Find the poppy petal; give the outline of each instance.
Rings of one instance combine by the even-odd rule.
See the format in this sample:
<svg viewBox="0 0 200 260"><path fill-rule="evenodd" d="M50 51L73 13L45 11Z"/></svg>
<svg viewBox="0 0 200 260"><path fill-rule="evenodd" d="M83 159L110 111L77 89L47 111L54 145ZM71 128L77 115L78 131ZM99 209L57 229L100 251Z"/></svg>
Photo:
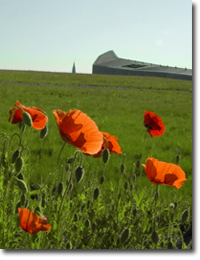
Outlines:
<svg viewBox="0 0 200 260"><path fill-rule="evenodd" d="M24 208L18 208L19 217L20 221L20 225L23 230L28 232L31 234L35 234L39 232L40 231L44 231L46 232L50 230L51 229L51 225L46 223L46 221L42 219L41 220L37 214L33 212L28 209Z"/></svg>
<svg viewBox="0 0 200 260"><path fill-rule="evenodd" d="M67 113L61 110L54 110L53 113L55 117L60 134L62 139L70 144L74 146L83 152L91 155L97 153L100 149L103 142L103 137L97 126L93 120L80 110L74 109L75 110L71 110Z"/></svg>
<svg viewBox="0 0 200 260"><path fill-rule="evenodd" d="M145 111L144 115L144 119L143 123L147 130L151 136L151 137L158 136L162 135L165 131L165 126L162 120L159 116L154 113L150 111Z"/></svg>
<svg viewBox="0 0 200 260"><path fill-rule="evenodd" d="M40 130L44 128L47 123L48 119L46 115L44 114L40 108L32 107L27 107L19 103L21 102L17 101L15 105L13 107L9 112L10 116L9 115L9 120L12 124L16 124L22 121L23 120L22 115L22 110L18 107L20 107L31 116L32 120L32 127L36 129L36 130ZM16 108L17 107L19 108Z"/></svg>
<svg viewBox="0 0 200 260"><path fill-rule="evenodd" d="M180 166L171 163L161 162L154 158L147 158L146 163L146 165L142 164L144 168L148 178L152 183L157 184L162 184L171 186L175 187L179 189L187 179L186 178L185 173L181 168Z"/></svg>

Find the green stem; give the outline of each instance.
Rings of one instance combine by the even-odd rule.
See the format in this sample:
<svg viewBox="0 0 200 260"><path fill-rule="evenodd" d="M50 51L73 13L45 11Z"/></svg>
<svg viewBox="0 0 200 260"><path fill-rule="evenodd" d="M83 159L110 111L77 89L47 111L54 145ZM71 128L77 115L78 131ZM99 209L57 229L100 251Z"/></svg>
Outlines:
<svg viewBox="0 0 200 260"><path fill-rule="evenodd" d="M63 150L66 144L66 142L64 142L64 144L62 146L58 156L57 163L59 163L60 157Z"/></svg>

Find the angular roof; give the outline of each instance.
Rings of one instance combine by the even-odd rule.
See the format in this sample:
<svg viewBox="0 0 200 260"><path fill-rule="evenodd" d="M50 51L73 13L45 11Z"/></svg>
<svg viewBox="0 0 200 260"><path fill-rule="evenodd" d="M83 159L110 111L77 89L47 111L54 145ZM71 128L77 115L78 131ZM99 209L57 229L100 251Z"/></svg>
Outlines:
<svg viewBox="0 0 200 260"><path fill-rule="evenodd" d="M177 74L190 75L192 76L192 69L182 68L175 67L162 65L145 62L120 58L117 56L113 50L111 50L99 56L95 61L93 65L93 66L98 65L107 67L118 68L135 71L141 71L158 72L173 73Z"/></svg>

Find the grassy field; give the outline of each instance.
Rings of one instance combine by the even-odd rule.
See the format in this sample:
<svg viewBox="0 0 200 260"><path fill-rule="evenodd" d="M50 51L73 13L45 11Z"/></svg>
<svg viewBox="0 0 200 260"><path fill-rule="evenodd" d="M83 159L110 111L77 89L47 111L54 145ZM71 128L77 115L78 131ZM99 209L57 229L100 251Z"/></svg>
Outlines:
<svg viewBox="0 0 200 260"><path fill-rule="evenodd" d="M9 164L8 169L1 165L1 200L2 206L0 218L1 231L0 232L1 248L39 248L43 249L72 248L125 248L129 249L164 248L176 247L175 239L182 239L179 226L183 212L188 211L190 216L182 223L185 230L191 229L192 213L192 96L191 91L193 82L158 78L94 75L14 71L0 71L0 90L1 94L0 113L1 118L0 133L6 133L9 137L14 133L19 133L18 126L8 122L9 112L18 99L22 105L38 107L45 111L48 116L48 136L43 140L39 139L38 131L31 128L27 129L23 136L23 144L29 149L23 154L24 164L22 171L24 180L27 185L26 204L30 209L39 207L39 212L47 217L52 229L47 233L40 232L33 236L21 230L19 225L18 215L15 209L20 202L21 190L9 180L5 190L5 171L13 172L13 165ZM58 165L57 161L58 155L63 143L58 130L52 111L57 108L67 112L75 108L81 110L93 119L101 130L117 137L123 154L111 154L109 161L105 166L101 158L95 159L89 156L83 156L84 177L78 185L73 178L73 188L64 197L64 192L68 187L69 176L74 173L75 169L78 165L78 159L70 166L66 163L67 159L76 153L76 148L66 144ZM179 164L186 174L187 180L179 190L168 186L159 186L159 197L154 207L154 195L156 186L148 180L142 167L137 165L146 162L147 157L153 157L166 162L176 163L176 155L180 156ZM151 138L143 125L143 115L146 110L152 111L161 117L166 127L165 133L159 137ZM17 139L15 135L6 155L8 159L17 148ZM152 226L156 231L159 238L156 244L152 236ZM37 190L36 200L30 197L33 187ZM58 195L57 188L62 181L64 190ZM96 200L93 194L95 189L99 189L99 196ZM175 210L169 207L170 203L175 203ZM125 172L121 172L122 162L125 166ZM7 222L13 227L8 229Z"/></svg>

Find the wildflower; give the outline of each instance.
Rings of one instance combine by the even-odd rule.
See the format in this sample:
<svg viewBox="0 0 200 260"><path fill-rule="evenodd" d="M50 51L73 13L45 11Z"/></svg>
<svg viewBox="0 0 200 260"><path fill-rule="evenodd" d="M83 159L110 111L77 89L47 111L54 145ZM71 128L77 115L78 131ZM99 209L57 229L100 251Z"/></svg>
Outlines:
<svg viewBox="0 0 200 260"><path fill-rule="evenodd" d="M162 185L160 184L176 187L177 189L181 188L181 187L186 180L185 172L177 165L170 163L162 162L156 159L152 158L147 158L146 163L146 165L142 164L145 170L147 176L150 181L154 184Z"/></svg>
<svg viewBox="0 0 200 260"><path fill-rule="evenodd" d="M67 113L61 110L54 110L53 113L55 117L60 134L61 138L66 142L72 145L83 152L92 155L92 154L96 154L100 149L102 145L103 141L103 136L101 132L99 130L96 124L91 118L81 111L76 109L72 110L71 110Z"/></svg>
<svg viewBox="0 0 200 260"><path fill-rule="evenodd" d="M144 119L143 123L147 130L151 136L151 137L158 136L162 135L165 131L165 126L162 120L159 116L154 113L149 111L145 111L144 115Z"/></svg>
<svg viewBox="0 0 200 260"><path fill-rule="evenodd" d="M47 224L47 220L44 216L41 218L35 213L28 209L24 208L18 208L19 217L20 221L20 225L23 230L28 232L31 234L35 234L41 231L47 232L48 231L51 229L51 225L49 224Z"/></svg>
<svg viewBox="0 0 200 260"><path fill-rule="evenodd" d="M102 152L106 146L106 140L107 140L107 148L111 154L112 153L122 154L121 148L120 147L118 143L118 139L114 136L110 135L109 133L103 132L102 133L104 138L107 138L103 142L102 146L98 153L94 155L94 158L97 158L101 156Z"/></svg>
<svg viewBox="0 0 200 260"><path fill-rule="evenodd" d="M15 105L13 107L9 112L10 115L9 120L12 124L16 124L22 121L23 121L23 111L28 113L30 116L32 120L32 127L36 129L36 130L40 130L44 128L46 125L48 119L46 115L44 114L40 108L32 107L27 107L19 103L21 102L17 101Z"/></svg>

